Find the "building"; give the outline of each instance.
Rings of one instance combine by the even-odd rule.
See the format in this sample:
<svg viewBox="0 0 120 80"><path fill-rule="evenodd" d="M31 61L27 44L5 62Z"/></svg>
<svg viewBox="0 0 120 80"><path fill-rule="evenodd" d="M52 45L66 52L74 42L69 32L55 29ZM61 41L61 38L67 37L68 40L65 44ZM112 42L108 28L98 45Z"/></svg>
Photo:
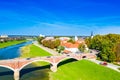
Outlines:
<svg viewBox="0 0 120 80"><path fill-rule="evenodd" d="M45 37L45 35L40 34L39 37Z"/></svg>
<svg viewBox="0 0 120 80"><path fill-rule="evenodd" d="M45 40L54 40L54 37L45 37L44 41Z"/></svg>
<svg viewBox="0 0 120 80"><path fill-rule="evenodd" d="M78 37L76 35L75 37L75 41L78 41Z"/></svg>
<svg viewBox="0 0 120 80"><path fill-rule="evenodd" d="M1 35L0 38L8 38L8 35Z"/></svg>
<svg viewBox="0 0 120 80"><path fill-rule="evenodd" d="M60 37L59 39L62 41L67 41L71 39L68 37Z"/></svg>
<svg viewBox="0 0 120 80"><path fill-rule="evenodd" d="M64 49L63 53L68 53L66 52L70 53L74 53L79 52L79 48L78 50L79 45L83 43L84 44L85 43L83 39L76 39L75 43L72 43L65 40L61 41L61 46L64 46L65 47L65 51Z"/></svg>
<svg viewBox="0 0 120 80"><path fill-rule="evenodd" d="M93 37L93 30L91 33L91 40Z"/></svg>

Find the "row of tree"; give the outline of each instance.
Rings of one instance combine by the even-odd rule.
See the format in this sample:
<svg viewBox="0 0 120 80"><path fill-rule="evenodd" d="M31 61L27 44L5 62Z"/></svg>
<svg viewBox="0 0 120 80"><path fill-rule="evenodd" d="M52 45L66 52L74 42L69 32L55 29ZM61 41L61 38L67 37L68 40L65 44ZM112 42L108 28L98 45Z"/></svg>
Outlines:
<svg viewBox="0 0 120 80"><path fill-rule="evenodd" d="M52 49L57 48L60 44L60 40L58 39L51 39L47 40L43 38L45 37L39 37L38 40L38 42L44 46Z"/></svg>
<svg viewBox="0 0 120 80"><path fill-rule="evenodd" d="M23 37L15 38L11 38L7 37L9 38L0 38L0 43L9 42L7 41L12 41L17 40L15 41L27 40Z"/></svg>
<svg viewBox="0 0 120 80"><path fill-rule="evenodd" d="M116 61L120 61L120 35L118 34L109 34L107 35L98 35L94 36L91 40L91 38L88 38L84 41L86 41L86 43L90 49L95 49L100 51L99 55L98 53L98 58L105 61L112 62Z"/></svg>

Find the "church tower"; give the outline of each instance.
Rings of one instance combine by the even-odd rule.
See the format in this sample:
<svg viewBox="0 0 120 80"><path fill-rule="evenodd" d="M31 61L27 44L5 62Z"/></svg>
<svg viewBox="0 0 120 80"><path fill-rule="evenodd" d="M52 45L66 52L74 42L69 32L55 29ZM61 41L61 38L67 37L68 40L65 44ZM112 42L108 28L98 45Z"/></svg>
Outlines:
<svg viewBox="0 0 120 80"><path fill-rule="evenodd" d="M75 41L78 41L78 37L76 35L75 37Z"/></svg>
<svg viewBox="0 0 120 80"><path fill-rule="evenodd" d="M91 40L93 37L93 31L91 31Z"/></svg>

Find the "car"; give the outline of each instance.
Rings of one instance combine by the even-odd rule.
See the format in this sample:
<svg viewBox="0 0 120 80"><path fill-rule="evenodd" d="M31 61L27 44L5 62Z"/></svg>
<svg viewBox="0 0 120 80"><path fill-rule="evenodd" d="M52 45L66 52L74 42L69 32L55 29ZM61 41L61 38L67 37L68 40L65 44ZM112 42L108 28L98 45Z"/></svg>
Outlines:
<svg viewBox="0 0 120 80"><path fill-rule="evenodd" d="M105 61L99 63L102 65L107 66L107 62Z"/></svg>

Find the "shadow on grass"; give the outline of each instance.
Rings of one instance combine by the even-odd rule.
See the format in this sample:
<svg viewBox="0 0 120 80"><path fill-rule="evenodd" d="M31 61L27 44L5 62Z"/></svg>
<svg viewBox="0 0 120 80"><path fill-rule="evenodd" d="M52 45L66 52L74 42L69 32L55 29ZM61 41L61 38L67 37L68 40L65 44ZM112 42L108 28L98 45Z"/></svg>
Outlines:
<svg viewBox="0 0 120 80"><path fill-rule="evenodd" d="M38 70L49 69L50 67L50 65L44 65L46 66L34 67L23 69L20 71L20 78L24 75L30 72ZM71 59L73 58L69 59L63 61L58 64L58 67L68 63L78 61L75 59ZM4 72L0 72L0 76L11 75L15 74L14 73L13 71L2 71Z"/></svg>
<svg viewBox="0 0 120 80"><path fill-rule="evenodd" d="M76 59L70 58L71 59L64 60L58 64L58 67L68 63L78 61Z"/></svg>

